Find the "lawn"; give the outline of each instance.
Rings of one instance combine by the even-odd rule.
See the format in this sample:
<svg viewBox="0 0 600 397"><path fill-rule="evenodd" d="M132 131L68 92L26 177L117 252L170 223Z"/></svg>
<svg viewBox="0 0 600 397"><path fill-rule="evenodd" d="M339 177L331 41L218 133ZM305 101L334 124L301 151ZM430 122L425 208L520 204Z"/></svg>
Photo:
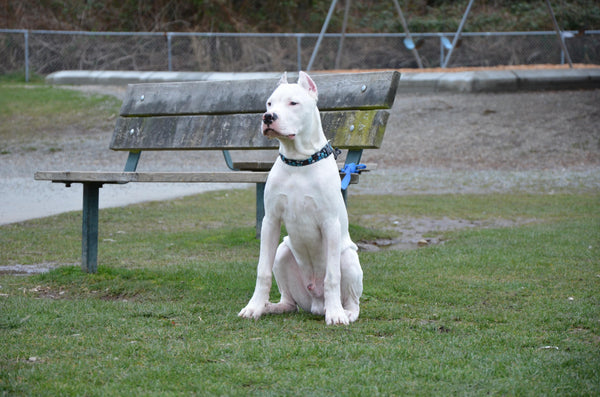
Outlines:
<svg viewBox="0 0 600 397"><path fill-rule="evenodd" d="M0 227L0 265L67 264L45 274L30 276L0 275L0 394L13 395L436 395L599 395L600 387L600 196L583 194L543 195L508 194L502 195L352 196L350 201L351 229L355 241L396 234L380 219L402 216L481 220L529 220L525 225L506 228L478 228L444 233L443 244L412 250L387 250L359 253L365 276L360 319L349 326L327 327L323 318L303 312L265 317L256 322L236 317L253 292L259 243L254 237L253 191L233 190L101 211L99 273L86 275L79 268L81 214L72 213ZM271 299L278 299L275 285Z"/></svg>
<svg viewBox="0 0 600 397"><path fill-rule="evenodd" d="M91 94L83 94L76 91L65 89L59 89L36 82L29 84L24 84L17 81L16 77L0 75L0 156L9 154L32 153L46 146L50 150L60 150L57 145L67 139L78 141L83 137L92 136L100 131L111 131L114 126L114 120L119 111L120 101L113 97Z"/></svg>

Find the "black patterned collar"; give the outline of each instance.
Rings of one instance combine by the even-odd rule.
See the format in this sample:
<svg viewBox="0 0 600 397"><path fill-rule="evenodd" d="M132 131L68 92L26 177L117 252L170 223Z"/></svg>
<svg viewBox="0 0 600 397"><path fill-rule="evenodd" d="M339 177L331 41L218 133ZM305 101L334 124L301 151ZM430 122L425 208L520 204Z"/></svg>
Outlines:
<svg viewBox="0 0 600 397"><path fill-rule="evenodd" d="M335 158L342 152L338 149L333 149L329 141L321 150L317 152L312 155L307 159L303 160L298 160L290 159L286 158L283 154L279 153L280 158L285 164L298 167L312 164L324 159L333 154Z"/></svg>

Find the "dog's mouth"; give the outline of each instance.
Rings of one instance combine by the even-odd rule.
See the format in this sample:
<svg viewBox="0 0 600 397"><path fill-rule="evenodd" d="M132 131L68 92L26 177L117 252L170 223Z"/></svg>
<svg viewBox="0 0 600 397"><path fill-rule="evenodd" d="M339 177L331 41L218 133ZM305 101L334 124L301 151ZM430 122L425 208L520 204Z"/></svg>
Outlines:
<svg viewBox="0 0 600 397"><path fill-rule="evenodd" d="M269 138L286 138L292 140L294 139L296 135L294 134L285 135L271 128L267 128L263 130L263 135Z"/></svg>

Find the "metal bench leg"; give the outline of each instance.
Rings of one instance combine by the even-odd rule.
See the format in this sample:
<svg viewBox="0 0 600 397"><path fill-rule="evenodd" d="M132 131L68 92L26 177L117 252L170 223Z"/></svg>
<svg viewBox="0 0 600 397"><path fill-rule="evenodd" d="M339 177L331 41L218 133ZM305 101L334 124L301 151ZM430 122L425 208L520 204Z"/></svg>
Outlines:
<svg viewBox="0 0 600 397"><path fill-rule="evenodd" d="M264 202L264 197L265 183L256 183L256 237L260 239L261 233L262 221L264 217L265 213Z"/></svg>
<svg viewBox="0 0 600 397"><path fill-rule="evenodd" d="M347 199L348 201L347 194L347 189L343 190L342 191L342 195L344 203L346 206L347 208Z"/></svg>
<svg viewBox="0 0 600 397"><path fill-rule="evenodd" d="M83 183L83 204L82 237L82 271L89 273L97 273L98 236L98 224L99 202L99 188L103 185L100 183Z"/></svg>

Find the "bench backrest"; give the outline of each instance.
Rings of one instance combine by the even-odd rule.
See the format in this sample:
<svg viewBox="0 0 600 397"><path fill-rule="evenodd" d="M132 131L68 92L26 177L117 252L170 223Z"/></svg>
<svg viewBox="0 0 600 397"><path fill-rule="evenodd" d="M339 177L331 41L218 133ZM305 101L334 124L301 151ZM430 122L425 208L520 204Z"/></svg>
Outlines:
<svg viewBox="0 0 600 397"><path fill-rule="evenodd" d="M143 84L129 85L110 146L114 150L166 150L189 149L220 150L277 148L279 142L264 137L259 132L261 116L265 111L265 102L277 85L277 81L270 79L256 80ZM393 104L399 78L398 72L364 73L316 75L312 76L319 90L318 106L321 112L324 131L334 147L343 148L375 148L380 147L388 115L387 111Z"/></svg>
<svg viewBox="0 0 600 397"><path fill-rule="evenodd" d="M130 155L124 170L131 171L136 169L141 151L148 150L224 150L227 163L231 167L228 150L271 149L279 147L276 139L268 139L260 134L261 115L265 112L266 101L279 82L275 79L254 79L256 80L129 84L110 145L110 149L129 151ZM321 114L324 132L334 147L359 152L367 148L378 148L381 144L389 114L388 110L393 104L400 76L398 72L371 72L346 74L316 74L312 77L319 90L318 104ZM295 76L290 76L289 81L295 81Z"/></svg>

